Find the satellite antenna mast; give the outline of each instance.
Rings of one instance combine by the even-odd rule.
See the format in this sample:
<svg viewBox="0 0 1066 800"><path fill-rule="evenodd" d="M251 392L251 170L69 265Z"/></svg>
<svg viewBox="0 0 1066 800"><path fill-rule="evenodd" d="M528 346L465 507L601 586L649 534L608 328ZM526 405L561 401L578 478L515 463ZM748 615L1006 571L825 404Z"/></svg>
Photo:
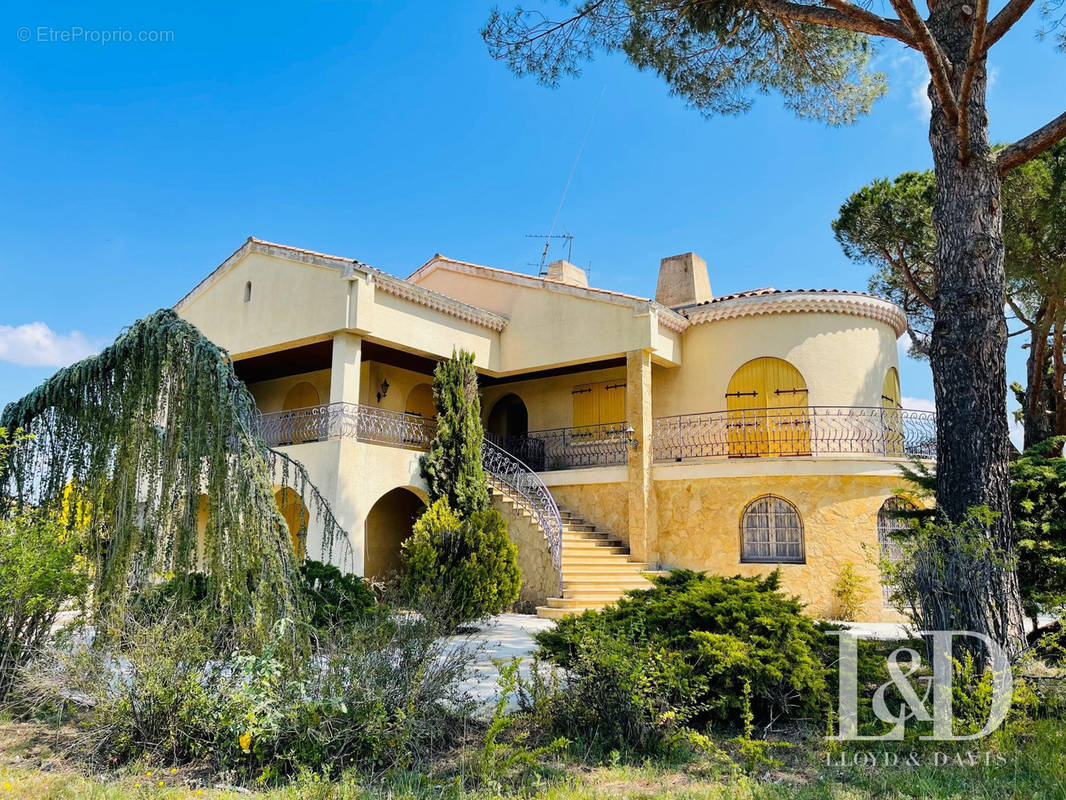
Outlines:
<svg viewBox="0 0 1066 800"><path fill-rule="evenodd" d="M568 243L568 262L571 258L573 235L568 233L561 235L555 235L554 230L573 178L588 140L600 106L607 87L604 84L574 161L567 179L559 202L556 209L548 234L543 236L545 241L539 265L539 274L543 276L546 272L546 261L551 239L555 238L566 239ZM527 238L542 238L537 235L527 235Z"/></svg>

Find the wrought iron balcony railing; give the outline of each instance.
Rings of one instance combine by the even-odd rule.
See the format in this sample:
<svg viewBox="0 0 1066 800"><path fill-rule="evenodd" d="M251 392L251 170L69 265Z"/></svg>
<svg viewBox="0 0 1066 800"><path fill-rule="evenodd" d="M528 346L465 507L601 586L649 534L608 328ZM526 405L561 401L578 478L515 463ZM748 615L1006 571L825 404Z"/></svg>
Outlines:
<svg viewBox="0 0 1066 800"><path fill-rule="evenodd" d="M435 422L416 415L349 403L339 402L286 411L262 414L261 435L269 446L281 446L343 438L351 438L360 441L414 449L426 449L436 427Z"/></svg>
<svg viewBox="0 0 1066 800"><path fill-rule="evenodd" d="M626 463L630 440L626 421L608 424L532 431L525 434L509 437L496 437L489 434L487 438L537 471L545 471L585 467L622 465Z"/></svg>
<svg viewBox="0 0 1066 800"><path fill-rule="evenodd" d="M656 418L653 430L653 458L657 461L678 461L694 458L731 458L854 455L859 456L936 458L936 420L934 412L887 408L810 406L805 407L724 411Z"/></svg>

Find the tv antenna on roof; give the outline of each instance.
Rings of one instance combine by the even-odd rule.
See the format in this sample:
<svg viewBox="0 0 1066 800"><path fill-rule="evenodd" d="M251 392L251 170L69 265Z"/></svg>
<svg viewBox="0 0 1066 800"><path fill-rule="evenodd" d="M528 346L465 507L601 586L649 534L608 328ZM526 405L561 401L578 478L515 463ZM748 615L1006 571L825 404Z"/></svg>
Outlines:
<svg viewBox="0 0 1066 800"><path fill-rule="evenodd" d="M555 235L554 231L567 194L582 155L588 140L607 86L604 84L578 151L573 163L549 229L548 233L542 237L538 235L527 234L527 238L544 238L545 242L539 265L539 275L546 275L546 260L551 238L567 239L568 249L568 255L567 259L569 262L572 252L572 241L574 237L568 232L562 235Z"/></svg>
<svg viewBox="0 0 1066 800"><path fill-rule="evenodd" d="M561 239L566 241L567 253L567 261L571 261L572 257L572 248L574 236L570 233L560 234L554 234L550 233L545 235L537 234L526 234L526 238L544 239L544 245L538 266L539 270L538 274L541 276L545 275L547 270L546 264L551 239ZM530 266L534 266L531 262Z"/></svg>

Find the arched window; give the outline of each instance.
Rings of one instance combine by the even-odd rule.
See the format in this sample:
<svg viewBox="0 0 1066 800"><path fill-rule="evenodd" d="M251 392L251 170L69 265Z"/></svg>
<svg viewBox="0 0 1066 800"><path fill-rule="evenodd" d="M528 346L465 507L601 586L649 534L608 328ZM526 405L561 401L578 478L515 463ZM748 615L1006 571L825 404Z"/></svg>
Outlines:
<svg viewBox="0 0 1066 800"><path fill-rule="evenodd" d="M252 295L252 285L251 281L247 281L245 285L244 294L244 302L250 302Z"/></svg>
<svg viewBox="0 0 1066 800"><path fill-rule="evenodd" d="M809 455L811 451L810 420L808 409L808 393L805 381L798 369L788 362L777 358L763 357L749 361L736 370L729 383L726 394L729 455L735 457Z"/></svg>
<svg viewBox="0 0 1066 800"><path fill-rule="evenodd" d="M802 525L798 510L791 502L773 495L766 495L753 500L744 510L741 521L741 562L788 563L803 563L805 559Z"/></svg>
<svg viewBox="0 0 1066 800"><path fill-rule="evenodd" d="M913 511L917 510L917 506L901 497L890 497L883 503L878 513L877 522L877 528L880 556L881 561L898 562L902 557L902 550L898 537L901 532L909 529L910 523L906 517L902 516L901 512ZM887 583L882 583L883 595L883 603L889 606L894 587Z"/></svg>

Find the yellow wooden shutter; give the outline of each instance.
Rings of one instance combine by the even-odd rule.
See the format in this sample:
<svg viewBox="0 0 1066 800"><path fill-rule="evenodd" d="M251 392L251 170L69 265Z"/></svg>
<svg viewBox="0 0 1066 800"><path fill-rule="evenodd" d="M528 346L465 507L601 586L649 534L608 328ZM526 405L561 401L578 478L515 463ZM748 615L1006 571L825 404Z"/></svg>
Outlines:
<svg viewBox="0 0 1066 800"><path fill-rule="evenodd" d="M885 408L901 408L900 387L899 379L897 370L893 367L888 370L883 383L882 394L882 406Z"/></svg>
<svg viewBox="0 0 1066 800"><path fill-rule="evenodd" d="M884 431L885 431L885 454L898 456L904 453L904 441L900 384L897 370L893 367L888 370L883 383L881 400Z"/></svg>
<svg viewBox="0 0 1066 800"><path fill-rule="evenodd" d="M581 384L573 387L572 391L573 403L573 427L580 428L596 425L598 416L597 399L593 384Z"/></svg>
<svg viewBox="0 0 1066 800"><path fill-rule="evenodd" d="M734 374L729 383L726 394L729 453L730 457L750 457L766 454L765 398L766 384L765 367L758 358L741 366Z"/></svg>
<svg viewBox="0 0 1066 800"><path fill-rule="evenodd" d="M758 359L765 363L767 420L769 449L771 455L804 455L810 453L810 417L807 409L808 401L807 387L801 373L789 362L774 358Z"/></svg>
<svg viewBox="0 0 1066 800"><path fill-rule="evenodd" d="M745 363L734 374L728 385L726 398L728 414L730 457L806 454L810 452L810 422L805 381L797 369L787 362L777 358L763 357Z"/></svg>
<svg viewBox="0 0 1066 800"><path fill-rule="evenodd" d="M598 384L600 388L598 401L599 411L598 423L602 425L620 423L625 420L625 383L621 380L609 381Z"/></svg>

